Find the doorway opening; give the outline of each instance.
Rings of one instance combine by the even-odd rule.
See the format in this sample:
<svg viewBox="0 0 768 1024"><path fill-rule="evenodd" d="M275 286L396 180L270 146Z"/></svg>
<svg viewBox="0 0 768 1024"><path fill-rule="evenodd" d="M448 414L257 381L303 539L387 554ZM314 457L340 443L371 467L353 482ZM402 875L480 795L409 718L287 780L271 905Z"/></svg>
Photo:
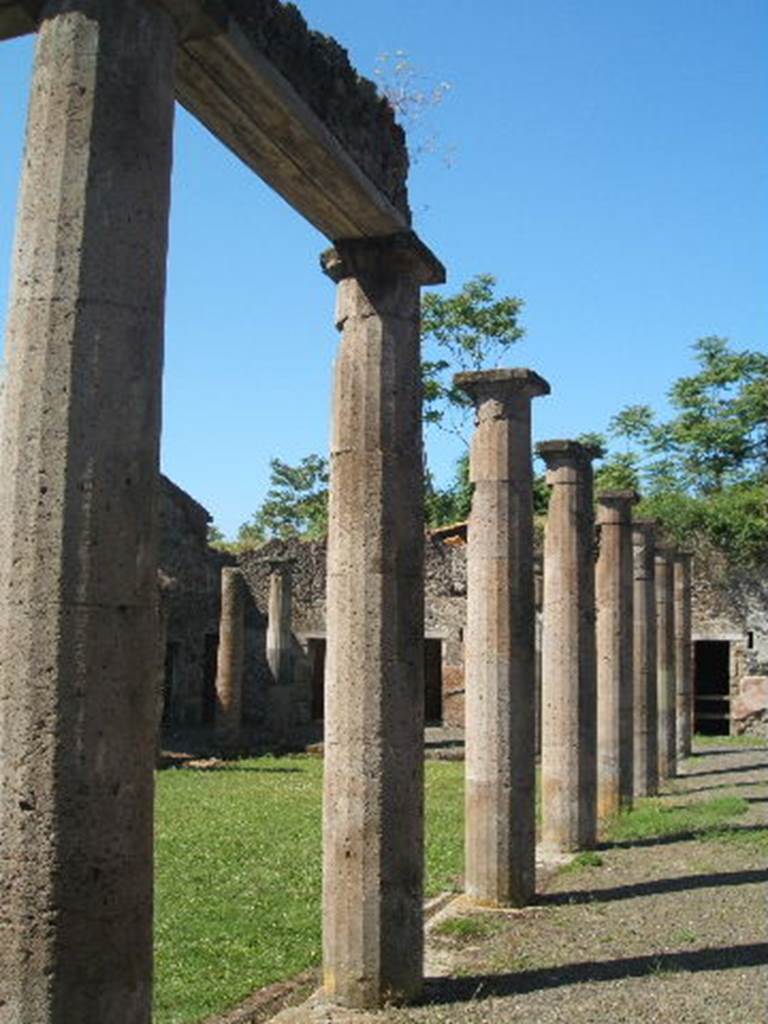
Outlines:
<svg viewBox="0 0 768 1024"><path fill-rule="evenodd" d="M706 735L729 735L730 729L730 641L710 640L701 640L694 643L694 732Z"/></svg>
<svg viewBox="0 0 768 1024"><path fill-rule="evenodd" d="M441 639L426 638L424 642L424 669L425 691L425 723L433 725L442 724L442 643Z"/></svg>
<svg viewBox="0 0 768 1024"><path fill-rule="evenodd" d="M215 719L216 705L216 680L219 639L218 633L205 634L204 660L203 667L203 682L201 706L201 720L203 725L213 725Z"/></svg>
<svg viewBox="0 0 768 1024"><path fill-rule="evenodd" d="M308 643L308 652L311 669L311 717L313 721L321 721L324 717L324 679L326 655L326 638L309 638Z"/></svg>

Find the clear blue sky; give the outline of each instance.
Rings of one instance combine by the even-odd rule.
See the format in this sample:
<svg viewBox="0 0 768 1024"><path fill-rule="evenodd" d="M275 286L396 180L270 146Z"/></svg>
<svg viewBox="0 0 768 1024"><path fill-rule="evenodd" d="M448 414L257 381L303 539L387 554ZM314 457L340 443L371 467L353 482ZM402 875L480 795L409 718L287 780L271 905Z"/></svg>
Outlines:
<svg viewBox="0 0 768 1024"><path fill-rule="evenodd" d="M661 408L670 381L691 369L690 345L699 335L724 334L740 347L765 347L768 304L768 7L764 0L583 1L461 0L393 0L385 6L337 0L305 0L299 4L311 26L337 37L362 73L371 74L379 53L402 49L431 80L449 80L452 92L431 118L443 144L456 150L452 168L426 157L412 171L411 192L417 229L449 268L448 291L480 271L496 274L500 292L524 297L526 335L509 362L534 368L552 383L552 395L535 403L535 433L540 440L604 428L609 417L626 403L645 402ZM177 121L167 316L163 470L211 510L224 532L232 534L264 497L271 455L295 462L306 452L327 450L331 368L337 340L332 323L333 289L316 264L326 241L179 109ZM0 46L0 115L4 149L0 167L0 303L4 309L32 47L28 39ZM458 451L454 442L429 436L430 462L444 479Z"/></svg>

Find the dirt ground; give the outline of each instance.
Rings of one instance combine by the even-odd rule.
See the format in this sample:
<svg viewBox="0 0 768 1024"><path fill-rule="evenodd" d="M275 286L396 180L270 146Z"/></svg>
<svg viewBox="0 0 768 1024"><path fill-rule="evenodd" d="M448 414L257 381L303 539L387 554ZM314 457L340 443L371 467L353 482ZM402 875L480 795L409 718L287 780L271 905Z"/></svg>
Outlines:
<svg viewBox="0 0 768 1024"><path fill-rule="evenodd" d="M666 787L662 800L669 807L725 795L739 795L748 802L750 811L734 820L727 837L692 833L603 845L599 852L603 864L557 873L545 882L535 905L522 911L473 911L458 898L431 920L428 931L427 982L421 1005L364 1013L333 1009L312 1000L273 1018L275 1024L536 1024L768 1024L768 748L706 747L682 764L678 778ZM463 935L445 935L447 917L472 917Z"/></svg>

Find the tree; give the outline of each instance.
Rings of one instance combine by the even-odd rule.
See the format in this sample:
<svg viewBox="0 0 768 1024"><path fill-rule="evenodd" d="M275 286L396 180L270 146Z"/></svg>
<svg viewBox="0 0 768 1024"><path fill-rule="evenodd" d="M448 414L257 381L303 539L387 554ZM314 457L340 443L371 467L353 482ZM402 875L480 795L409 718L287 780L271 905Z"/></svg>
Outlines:
<svg viewBox="0 0 768 1024"><path fill-rule="evenodd" d="M451 431L464 439L472 403L466 393L454 387L452 377L457 372L492 368L498 365L511 346L523 337L524 330L517 321L524 302L513 296L495 297L496 278L488 273L477 275L465 283L456 294L447 296L434 292L425 293L422 302L422 343L436 358L424 359L422 366L425 422Z"/></svg>
<svg viewBox="0 0 768 1024"><path fill-rule="evenodd" d="M486 368L496 365L508 348L522 337L524 333L517 320L522 304L519 298L494 296L496 281L491 274L481 274L467 281L453 297L428 292L422 299L422 340L441 358L422 361L425 421L461 434L460 426L466 424L472 403L465 394L452 386L452 375L462 370ZM298 466L291 466L276 458L271 461L271 484L265 499L250 521L241 526L236 543L240 546L256 546L270 537L301 536L311 538L323 536L327 525L328 461L319 455L313 454L302 459ZM425 503L428 525L434 526L466 518L471 504L471 488L468 477L468 458L466 454L458 460L455 478L446 489L435 488L428 472Z"/></svg>
<svg viewBox="0 0 768 1024"><path fill-rule="evenodd" d="M237 536L240 546L256 546L270 537L286 538L299 536L314 540L321 537L326 533L328 490L328 461L316 453L304 457L297 466L292 466L277 458L271 460L270 487L262 504L249 522L242 525Z"/></svg>
<svg viewBox="0 0 768 1024"><path fill-rule="evenodd" d="M662 422L648 405L625 406L609 423L608 435L624 442L625 448L607 459L597 473L598 487L633 487L645 495L637 513L657 517L670 537L683 544L698 538L722 550L731 561L753 562L764 558L768 549L768 357L758 351L733 351L726 338L704 337L693 345L699 369L694 374L677 379L670 388L669 398L676 415Z"/></svg>

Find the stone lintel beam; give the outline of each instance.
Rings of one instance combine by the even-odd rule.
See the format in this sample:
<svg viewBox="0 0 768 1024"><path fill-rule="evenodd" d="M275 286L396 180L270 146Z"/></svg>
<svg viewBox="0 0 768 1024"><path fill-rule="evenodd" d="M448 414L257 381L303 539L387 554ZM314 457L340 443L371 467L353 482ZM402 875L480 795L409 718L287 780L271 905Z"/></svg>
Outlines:
<svg viewBox="0 0 768 1024"><path fill-rule="evenodd" d="M597 494L597 523L599 534L599 552L596 570L598 725L598 818L604 818L631 805L633 789L633 708L632 632L633 563L631 533L631 510L639 496L632 490L608 490Z"/></svg>
<svg viewBox="0 0 768 1024"><path fill-rule="evenodd" d="M465 372L454 377L454 384L469 393L476 406L476 427L470 455L470 476L475 485L468 537L467 568L466 701L466 890L470 899L482 905L522 906L530 902L535 890L535 609L533 567L533 514L531 444L531 398L550 393L549 383L527 368Z"/></svg>
<svg viewBox="0 0 768 1024"><path fill-rule="evenodd" d="M149 4L156 4L163 7L170 13L176 24L179 40L183 41L210 36L225 31L228 24L228 17L224 0L159 0L144 0ZM0 0L0 41L35 32L37 30L44 6L44 0Z"/></svg>

